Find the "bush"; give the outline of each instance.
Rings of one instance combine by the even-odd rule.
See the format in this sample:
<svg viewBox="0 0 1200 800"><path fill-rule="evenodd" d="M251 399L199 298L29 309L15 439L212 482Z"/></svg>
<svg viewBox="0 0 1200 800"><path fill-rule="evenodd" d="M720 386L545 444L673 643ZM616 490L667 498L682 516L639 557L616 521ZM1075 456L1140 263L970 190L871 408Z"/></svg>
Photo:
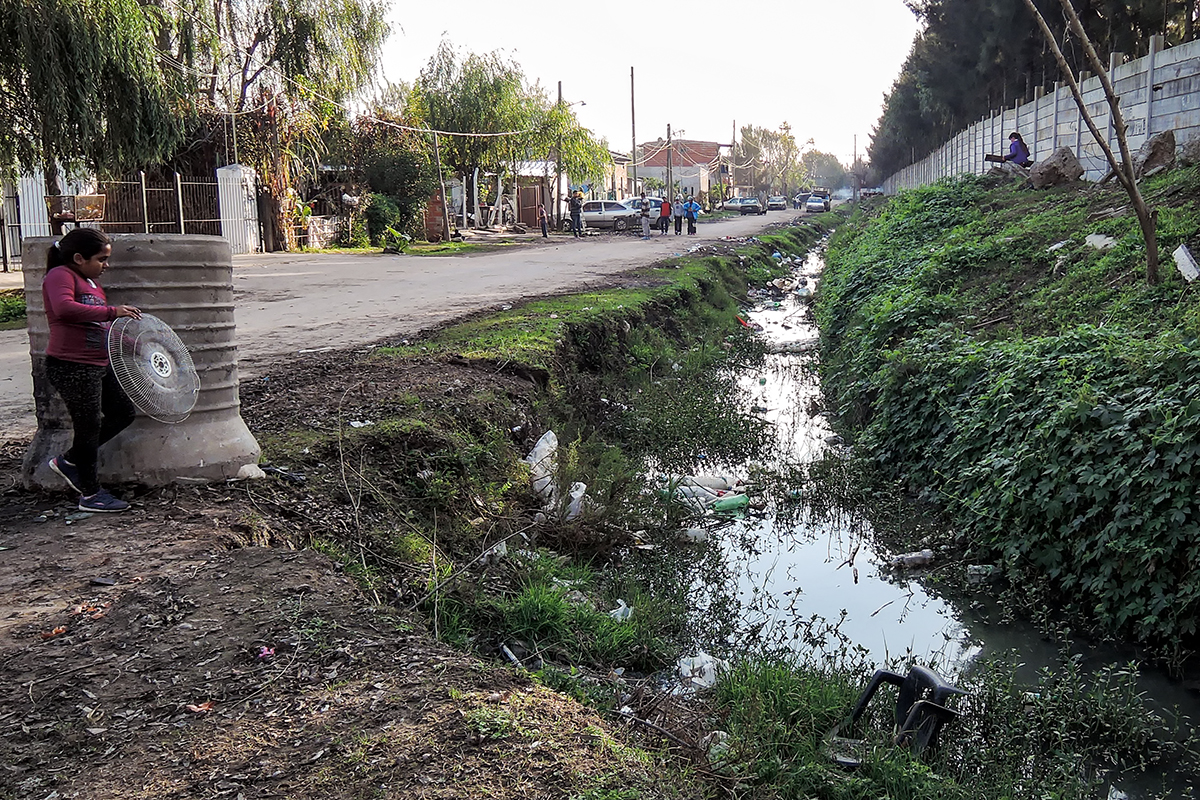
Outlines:
<svg viewBox="0 0 1200 800"><path fill-rule="evenodd" d="M363 214L369 241L372 246L380 246L383 239L389 228L395 229L403 227L404 222L400 208L394 200L384 194L374 193L369 196L369 202Z"/></svg>

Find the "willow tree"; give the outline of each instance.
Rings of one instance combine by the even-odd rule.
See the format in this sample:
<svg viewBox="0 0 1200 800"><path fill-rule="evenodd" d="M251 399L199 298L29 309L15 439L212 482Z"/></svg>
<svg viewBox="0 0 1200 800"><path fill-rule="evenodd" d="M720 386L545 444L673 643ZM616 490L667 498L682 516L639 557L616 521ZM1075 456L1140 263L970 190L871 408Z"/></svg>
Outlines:
<svg viewBox="0 0 1200 800"><path fill-rule="evenodd" d="M159 15L135 0L0 0L0 126L0 168L10 179L16 171L43 171L47 195L59 194L59 166L70 172L86 168L104 174L162 160L180 143L192 109L178 75L163 71L156 45L161 32Z"/></svg>

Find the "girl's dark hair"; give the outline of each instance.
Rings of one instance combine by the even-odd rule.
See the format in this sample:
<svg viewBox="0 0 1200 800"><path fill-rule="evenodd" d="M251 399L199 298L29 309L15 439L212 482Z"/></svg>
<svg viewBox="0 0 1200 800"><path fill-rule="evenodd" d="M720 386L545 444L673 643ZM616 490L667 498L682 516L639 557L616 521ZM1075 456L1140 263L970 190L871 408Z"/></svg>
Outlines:
<svg viewBox="0 0 1200 800"><path fill-rule="evenodd" d="M1021 142L1022 145L1026 145L1025 144L1019 132L1015 132L1010 133L1009 138L1011 140L1015 138L1016 140Z"/></svg>
<svg viewBox="0 0 1200 800"><path fill-rule="evenodd" d="M74 264L74 254L79 254L86 260L94 256L106 246L111 244L111 240L100 230L95 228L77 228L70 231L49 249L46 266L47 272L57 266Z"/></svg>

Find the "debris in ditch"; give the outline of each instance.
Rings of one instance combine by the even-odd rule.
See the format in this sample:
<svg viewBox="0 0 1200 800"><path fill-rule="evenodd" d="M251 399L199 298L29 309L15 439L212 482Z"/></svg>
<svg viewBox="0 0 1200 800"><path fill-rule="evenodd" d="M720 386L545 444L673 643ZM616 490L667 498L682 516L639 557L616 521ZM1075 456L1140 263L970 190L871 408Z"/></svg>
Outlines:
<svg viewBox="0 0 1200 800"><path fill-rule="evenodd" d="M352 421L348 424L353 428L362 428L371 426L375 424L374 422L370 421Z"/></svg>
<svg viewBox="0 0 1200 800"><path fill-rule="evenodd" d="M928 549L923 550L900 555L893 558L889 563L892 568L905 569L912 569L927 566L932 563L934 556L933 550Z"/></svg>
<svg viewBox="0 0 1200 800"><path fill-rule="evenodd" d="M617 602L618 604L617 608L610 610L608 613L610 617L618 621L628 621L632 616L634 611L633 607L627 605L623 599L618 598Z"/></svg>
<svg viewBox="0 0 1200 800"><path fill-rule="evenodd" d="M256 464L245 464L239 468L237 475L231 480L235 481L250 480L257 480L265 478L266 474L260 466Z"/></svg>
<svg viewBox="0 0 1200 800"><path fill-rule="evenodd" d="M973 585L979 585L987 582L993 579L996 575L998 571L997 566L989 564L987 565L971 565L967 566L966 575L968 584Z"/></svg>
<svg viewBox="0 0 1200 800"><path fill-rule="evenodd" d="M553 476L558 444L557 435L552 431L547 431L538 441L529 455L524 460L530 467L532 488L539 497L549 502L553 501L555 492Z"/></svg>
<svg viewBox="0 0 1200 800"><path fill-rule="evenodd" d="M306 476L300 473L293 472L271 465L262 465L261 468L264 473L269 474L276 475L288 482L298 484L306 482Z"/></svg>
<svg viewBox="0 0 1200 800"><path fill-rule="evenodd" d="M695 656L683 657L677 662L677 669L681 678L685 684L703 688L710 688L716 683L720 673L729 669L729 663L722 659L714 657L701 650Z"/></svg>
<svg viewBox="0 0 1200 800"><path fill-rule="evenodd" d="M1200 270L1188 247L1183 243L1173 252L1173 256L1179 271L1186 281L1190 283L1196 280L1200 275Z"/></svg>

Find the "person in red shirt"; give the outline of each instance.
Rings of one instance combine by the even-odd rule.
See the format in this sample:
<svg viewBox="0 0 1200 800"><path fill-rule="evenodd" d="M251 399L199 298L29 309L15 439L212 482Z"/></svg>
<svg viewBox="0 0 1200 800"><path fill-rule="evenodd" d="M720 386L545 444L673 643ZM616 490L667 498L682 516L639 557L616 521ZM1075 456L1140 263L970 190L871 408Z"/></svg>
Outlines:
<svg viewBox="0 0 1200 800"><path fill-rule="evenodd" d="M671 204L664 198L661 203L658 224L661 231L661 235L667 235L671 219Z"/></svg>
<svg viewBox="0 0 1200 800"><path fill-rule="evenodd" d="M51 459L48 465L79 495L78 508L85 511L114 512L125 511L130 506L99 486L97 477L97 453L99 446L113 438L132 422L137 411L122 390L109 363L107 341L109 323L120 317L141 318L140 309L128 305L110 306L97 280L107 266L112 249L108 236L96 229L77 227L50 247L42 290L50 337L46 352L46 377L62 397L73 423L73 443L69 452Z"/></svg>

